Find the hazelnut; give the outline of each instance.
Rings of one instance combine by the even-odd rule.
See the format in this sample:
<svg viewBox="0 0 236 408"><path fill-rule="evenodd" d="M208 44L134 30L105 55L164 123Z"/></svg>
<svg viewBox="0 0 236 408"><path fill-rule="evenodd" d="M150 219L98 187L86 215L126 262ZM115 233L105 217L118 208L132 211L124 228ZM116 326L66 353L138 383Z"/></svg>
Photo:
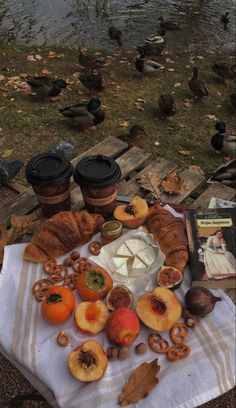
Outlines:
<svg viewBox="0 0 236 408"><path fill-rule="evenodd" d="M146 347L148 346L144 343L140 343L136 345L135 348L135 353L139 355L142 355L146 353L148 348Z"/></svg>
<svg viewBox="0 0 236 408"><path fill-rule="evenodd" d="M198 321L198 319L194 316L190 315L189 317L185 318L185 323L189 328L193 328L197 325Z"/></svg>
<svg viewBox="0 0 236 408"><path fill-rule="evenodd" d="M109 347L106 352L106 353L108 360L112 360L110 361L117 359L118 355L118 351L116 347Z"/></svg>
<svg viewBox="0 0 236 408"><path fill-rule="evenodd" d="M63 264L65 267L69 267L73 265L73 259L72 261L71 257L68 257L64 259Z"/></svg>
<svg viewBox="0 0 236 408"><path fill-rule="evenodd" d="M130 354L130 350L129 347L125 346L121 348L118 353L118 359L120 360L124 360L128 358Z"/></svg>
<svg viewBox="0 0 236 408"><path fill-rule="evenodd" d="M72 251L70 255L70 256L73 261L77 260L80 256L80 253L77 251Z"/></svg>
<svg viewBox="0 0 236 408"><path fill-rule="evenodd" d="M186 308L184 306L182 309L182 317L185 318L189 318L187 317L192 316L191 312Z"/></svg>

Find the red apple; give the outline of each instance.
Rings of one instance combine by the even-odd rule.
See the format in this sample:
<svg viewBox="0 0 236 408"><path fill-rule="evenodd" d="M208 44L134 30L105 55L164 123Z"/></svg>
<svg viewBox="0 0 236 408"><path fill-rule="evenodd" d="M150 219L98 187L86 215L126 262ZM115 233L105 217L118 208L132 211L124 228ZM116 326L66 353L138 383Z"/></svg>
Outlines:
<svg viewBox="0 0 236 408"><path fill-rule="evenodd" d="M119 345L129 345L133 343L136 339L139 334L140 328L139 320L136 314L132 309L125 307L121 307L116 309L111 314L108 319L106 323L105 329L107 336L110 341Z"/></svg>

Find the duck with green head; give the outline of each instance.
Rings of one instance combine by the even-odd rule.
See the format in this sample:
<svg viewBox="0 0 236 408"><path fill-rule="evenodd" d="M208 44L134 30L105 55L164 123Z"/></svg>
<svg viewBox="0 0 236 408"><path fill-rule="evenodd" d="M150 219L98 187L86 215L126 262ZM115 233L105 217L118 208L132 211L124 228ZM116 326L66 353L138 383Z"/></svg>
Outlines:
<svg viewBox="0 0 236 408"><path fill-rule="evenodd" d="M59 111L64 117L68 118L81 130L86 133L90 133L96 126L104 121L105 117L105 113L102 109L100 100L97 98L93 98L87 103L83 103L70 106L59 110Z"/></svg>
<svg viewBox="0 0 236 408"><path fill-rule="evenodd" d="M226 131L226 126L225 122L221 121L217 121L215 125L215 128L217 132L211 139L211 145L215 152L219 154L222 154L227 161L231 160L232 158L232 154L236 152L236 137L235 135L227 134Z"/></svg>
<svg viewBox="0 0 236 408"><path fill-rule="evenodd" d="M144 52L140 49L139 48L140 57L136 59L135 64L136 69L141 73L144 75L151 75L156 74L156 73L164 68L164 66L160 64L155 61L149 60L151 59L146 59L145 56Z"/></svg>
<svg viewBox="0 0 236 408"><path fill-rule="evenodd" d="M28 77L26 80L27 82L30 86L33 92L38 96L43 98L50 97L55 97L59 95L61 93L62 89L65 89L67 85L65 80L61 79L52 79L45 76L36 76L34 77Z"/></svg>

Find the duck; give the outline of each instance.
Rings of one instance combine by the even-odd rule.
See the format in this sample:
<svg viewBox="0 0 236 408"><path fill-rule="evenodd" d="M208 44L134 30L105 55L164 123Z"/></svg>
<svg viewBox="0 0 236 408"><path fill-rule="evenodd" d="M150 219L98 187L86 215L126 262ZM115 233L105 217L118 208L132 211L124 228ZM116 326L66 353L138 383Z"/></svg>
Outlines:
<svg viewBox="0 0 236 408"><path fill-rule="evenodd" d="M96 73L90 73L92 74L86 73L82 73L79 78L79 79L83 86L87 88L88 89L90 93L95 92L99 93L103 91L105 88L105 83L100 73L94 74Z"/></svg>
<svg viewBox="0 0 236 408"><path fill-rule="evenodd" d="M11 182L16 176L19 172L22 167L24 166L24 162L22 160L16 159L14 160L7 161L9 160L4 161L0 161L0 185Z"/></svg>
<svg viewBox="0 0 236 408"><path fill-rule="evenodd" d="M135 146L143 149L144 147L145 149L146 141L146 140L144 136L148 137L149 136L145 129L140 125L138 124L136 124L132 126L127 134L123 134L119 136L119 138L127 143L129 147L133 147Z"/></svg>
<svg viewBox="0 0 236 408"><path fill-rule="evenodd" d="M211 182L217 181L218 182L227 186L234 188L236 187L236 159L231 159L228 163L221 166L214 171L209 180Z"/></svg>
<svg viewBox="0 0 236 408"><path fill-rule="evenodd" d="M215 125L215 128L217 132L211 139L211 145L215 152L219 154L222 154L227 161L231 160L232 158L232 153L236 151L236 136L226 134L226 126L225 122L221 121L217 121Z"/></svg>
<svg viewBox="0 0 236 408"><path fill-rule="evenodd" d="M156 74L156 73L164 68L164 66L160 64L155 61L149 60L150 59L145 59L145 55L141 50L139 58L137 58L135 62L135 66L138 71L144 75L149 75Z"/></svg>
<svg viewBox="0 0 236 408"><path fill-rule="evenodd" d="M54 97L58 96L61 92L61 91L67 87L67 82L63 79L52 79L45 76L37 76L33 77L27 77L26 80L27 82L30 86L32 90L37 96L45 98L48 97Z"/></svg>
<svg viewBox="0 0 236 408"><path fill-rule="evenodd" d="M226 80L234 79L236 74L236 64L219 63L215 63L211 68L213 71L215 73L222 78L223 81L226 85Z"/></svg>
<svg viewBox="0 0 236 408"><path fill-rule="evenodd" d="M59 111L63 116L68 118L81 130L86 133L90 133L94 129L95 129L97 125L103 122L105 118L105 112L101 108L101 101L97 98L92 98L89 102L85 103L76 104L65 108L59 109Z"/></svg>
<svg viewBox="0 0 236 408"><path fill-rule="evenodd" d="M172 20L165 20L163 16L160 16L158 20L160 21L160 28L167 31L178 31L182 30L180 24Z"/></svg>
<svg viewBox="0 0 236 408"><path fill-rule="evenodd" d="M223 15L221 15L221 21L224 25L224 30L228 29L227 28L227 24L228 25L230 21L229 16L229 12L227 12Z"/></svg>
<svg viewBox="0 0 236 408"><path fill-rule="evenodd" d="M168 94L161 93L159 100L159 107L162 114L167 117L174 116L177 112L177 107L173 98L172 95Z"/></svg>
<svg viewBox="0 0 236 408"><path fill-rule="evenodd" d="M92 74L95 69L98 70L102 68L103 68L106 62L104 58L99 57L96 55L92 53L88 53L86 49L82 47L79 47L79 64L83 66L85 68L91 71Z"/></svg>
<svg viewBox="0 0 236 408"><path fill-rule="evenodd" d="M118 29L114 26L110 26L108 30L109 37L113 40L115 40L120 47L122 46L122 41L121 39L123 35L121 30Z"/></svg>
<svg viewBox="0 0 236 408"><path fill-rule="evenodd" d="M197 67L194 67L193 70L193 75L191 79L189 80L188 84L190 89L194 95L195 97L199 98L208 97L209 95L209 93L204 83L199 79L198 78L198 71Z"/></svg>
<svg viewBox="0 0 236 408"><path fill-rule="evenodd" d="M145 56L150 57L160 56L166 44L166 39L164 38L165 32L165 30L161 30L157 35L152 35L150 36L145 39L145 44L142 46L137 47L137 50L140 54L140 52L144 53Z"/></svg>
<svg viewBox="0 0 236 408"><path fill-rule="evenodd" d="M229 101L234 110L236 110L236 92L232 92L234 93L231 93L229 97Z"/></svg>

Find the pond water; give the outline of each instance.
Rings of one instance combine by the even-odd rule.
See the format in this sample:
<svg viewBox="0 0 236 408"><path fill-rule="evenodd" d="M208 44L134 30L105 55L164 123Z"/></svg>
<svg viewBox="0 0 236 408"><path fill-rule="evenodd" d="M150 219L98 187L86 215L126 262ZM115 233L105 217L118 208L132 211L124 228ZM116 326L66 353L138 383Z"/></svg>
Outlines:
<svg viewBox="0 0 236 408"><path fill-rule="evenodd" d="M194 51L211 48L229 50L234 50L235 44L235 0L119 0L6 0L0 0L0 38L6 41L15 41L26 44L50 45L54 44L105 48L117 46L108 39L107 30L112 23L123 31L124 43L125 48L142 44L144 38L148 35L155 34L159 28L158 16L163 15L180 23L183 29L181 32L168 32L168 47L173 50L181 51L185 50ZM219 18L226 10L230 12L230 26L224 31Z"/></svg>

